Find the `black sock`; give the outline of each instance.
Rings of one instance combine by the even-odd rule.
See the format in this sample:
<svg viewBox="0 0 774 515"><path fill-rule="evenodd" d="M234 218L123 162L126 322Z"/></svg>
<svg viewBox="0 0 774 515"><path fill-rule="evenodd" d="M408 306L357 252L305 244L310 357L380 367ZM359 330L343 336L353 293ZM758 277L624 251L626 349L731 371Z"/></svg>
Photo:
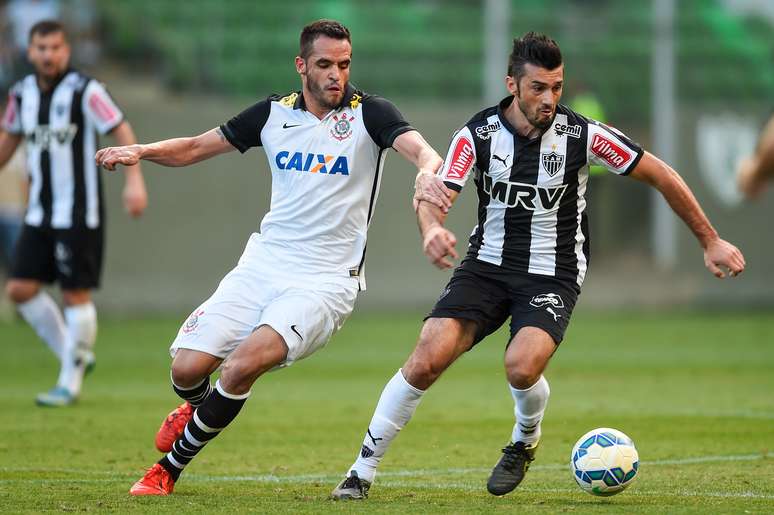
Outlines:
<svg viewBox="0 0 774 515"><path fill-rule="evenodd" d="M218 380L212 392L195 411L193 417L187 424L185 430L179 439L174 442L172 450L158 462L170 473L176 482L185 467L209 441L218 435L237 415L251 393L240 395L229 394L222 389Z"/></svg>
<svg viewBox="0 0 774 515"><path fill-rule="evenodd" d="M213 390L210 384L210 377L208 376L198 385L189 389L184 389L179 387L172 382L172 386L175 393L181 398L189 402L193 407L197 407L202 404L207 397Z"/></svg>

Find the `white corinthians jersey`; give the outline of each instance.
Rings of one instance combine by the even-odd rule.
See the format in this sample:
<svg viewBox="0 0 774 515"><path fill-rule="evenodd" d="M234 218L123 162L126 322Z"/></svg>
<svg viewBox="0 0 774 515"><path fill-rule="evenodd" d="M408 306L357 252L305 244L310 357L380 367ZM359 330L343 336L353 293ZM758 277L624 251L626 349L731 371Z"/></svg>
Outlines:
<svg viewBox="0 0 774 515"><path fill-rule="evenodd" d="M585 276L589 260L589 232L587 220L585 195L588 179L588 164L598 164L619 175L628 174L640 160L644 151L619 131L584 117L563 105L558 106L552 125L540 136L530 140L519 135L502 114L514 99L510 96L498 104L478 113L457 132L453 138L443 167L439 173L448 187L460 192L473 170L478 196L478 223L470 237L467 257L500 266L505 271L549 276L581 286Z"/></svg>
<svg viewBox="0 0 774 515"><path fill-rule="evenodd" d="M359 277L361 290L365 288L363 269L366 245L366 235L378 194L386 152L401 133L413 130L394 106L383 98L366 94L348 86L341 105L320 119L306 110L303 96L298 92L283 96L272 96L255 104L220 127L229 142L242 153L255 146L264 146L272 175L272 190L270 211L263 218L260 227L262 245L285 267L305 273L340 273Z"/></svg>
<svg viewBox="0 0 774 515"><path fill-rule="evenodd" d="M1 127L10 134L24 135L28 174L30 181L29 197L25 221L28 225L58 229L77 227L98 228L104 219L101 178L93 158L97 149L97 133L106 134L123 122L123 115L100 82L69 69L50 90L43 92L39 89L35 76L29 75L11 87Z"/></svg>

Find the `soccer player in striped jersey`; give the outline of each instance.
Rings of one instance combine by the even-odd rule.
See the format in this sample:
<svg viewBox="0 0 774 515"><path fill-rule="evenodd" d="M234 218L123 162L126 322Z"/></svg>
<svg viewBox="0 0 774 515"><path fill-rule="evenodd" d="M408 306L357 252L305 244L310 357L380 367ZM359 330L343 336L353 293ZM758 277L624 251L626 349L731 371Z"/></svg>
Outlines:
<svg viewBox="0 0 774 515"><path fill-rule="evenodd" d="M23 317L60 360L61 370L55 387L37 396L37 404L45 406L62 406L72 404L79 396L84 373L95 365L94 350L97 328L96 310L91 298L91 290L99 286L102 265L104 218L101 177L98 168L91 158L96 150L98 135L111 134L119 144L132 144L136 142L132 129L102 84L69 66L70 50L63 25L55 21L41 21L30 29L28 57L35 71L11 87L0 131L0 168L10 159L18 145L24 140L30 185L24 224L17 245L6 290ZM147 204L147 195L140 167L136 165L127 171L123 199L126 210L133 217L140 216ZM57 282L61 288L64 307L61 311L52 298L41 288L41 283Z"/></svg>
<svg viewBox="0 0 774 515"><path fill-rule="evenodd" d="M541 434L541 423L549 395L549 385L542 373L562 340L586 274L589 258L585 193L589 165L601 165L613 173L631 177L657 188L694 234L704 250L705 265L716 277L725 277L724 267L734 276L744 271L745 263L741 251L719 237L685 183L673 169L615 129L585 117L560 104L563 82L562 55L556 43L544 35L529 33L514 42L505 84L511 94L499 103L474 115L454 136L440 174L453 200L472 175L479 199L478 222L471 235L467 253L426 320L413 353L385 387L354 463L331 495L337 499L365 499L379 464L393 439L409 421L424 393L456 359L510 319L510 335L504 358L508 386L515 403L515 423L510 439L486 486L490 493L503 496L518 486L534 458ZM456 258L455 236L443 226L446 213L421 199L424 183L432 185L432 177L418 180L420 199L417 212L425 254L441 270L453 267L449 257Z"/></svg>

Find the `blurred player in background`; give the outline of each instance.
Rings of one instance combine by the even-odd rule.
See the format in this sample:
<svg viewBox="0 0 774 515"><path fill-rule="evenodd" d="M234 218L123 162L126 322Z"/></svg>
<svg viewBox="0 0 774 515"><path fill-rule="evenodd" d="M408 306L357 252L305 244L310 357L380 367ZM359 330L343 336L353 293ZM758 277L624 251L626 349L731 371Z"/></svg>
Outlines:
<svg viewBox="0 0 774 515"><path fill-rule="evenodd" d="M767 182L774 179L774 116L772 116L763 130L756 148L754 155L743 160L740 164L738 171L738 185L740 190L747 198L752 199L758 198L766 188Z"/></svg>
<svg viewBox="0 0 774 515"><path fill-rule="evenodd" d="M426 320L414 352L384 388L354 464L331 496L336 499L365 499L378 466L393 439L409 421L424 393L455 360L510 319L510 337L504 356L505 371L515 406L516 421L510 440L487 482L488 492L500 496L513 490L522 480L535 455L541 435L541 423L549 395L549 385L542 373L562 340L587 271L589 248L585 194L589 165L601 165L617 175L628 175L658 189L694 234L704 250L705 265L717 278L726 275L719 267L726 267L732 276L744 271L745 261L739 250L719 237L683 180L673 169L615 129L581 115L559 103L563 84L562 56L557 43L543 35L529 33L514 42L505 83L511 96L473 116L454 136L440 174L454 200L472 174L479 200L478 224L472 232L467 254ZM449 257L456 258L456 237L443 226L445 215L439 208L420 200L417 213L425 254L439 269L451 268Z"/></svg>
<svg viewBox="0 0 774 515"><path fill-rule="evenodd" d="M252 234L236 267L227 274L211 297L194 310L173 341L171 375L173 391L186 401L169 415L157 433L156 447L167 454L130 489L132 495L169 495L186 465L238 415L258 377L271 369L290 365L322 348L351 314L359 290L365 289L364 267L367 229L372 217L387 151L392 148L431 177L443 163L441 158L388 100L356 90L349 82L352 50L349 29L332 20L321 20L305 26L300 37L300 52L294 61L303 86L300 92L272 96L260 101L217 128L195 137L173 139L150 144L104 149L97 152L96 161L111 170L117 165L135 166L142 158L167 166L186 166L236 149L243 153L253 147L264 146L272 175L271 208L261 222L260 233ZM213 388L209 376L222 364L220 376Z"/></svg>
<svg viewBox="0 0 774 515"><path fill-rule="evenodd" d="M94 349L97 327L96 309L91 299L91 290L99 286L102 265L104 218L101 177L92 157L97 147L97 134L112 134L120 144L132 144L136 142L132 129L102 84L69 67L70 49L63 26L55 21L45 21L34 24L29 35L28 57L36 71L11 87L0 134L0 167L8 161L23 139L25 143L27 169L30 180L28 204L20 237L16 247L6 291L22 316L48 345L61 362L61 370L55 387L37 397L38 405L60 406L72 404L79 396L84 373L95 364ZM147 195L139 165L127 170L123 197L126 210L133 216L140 216L147 204ZM64 309L60 310L50 295L41 289L41 283L55 283L61 287Z"/></svg>

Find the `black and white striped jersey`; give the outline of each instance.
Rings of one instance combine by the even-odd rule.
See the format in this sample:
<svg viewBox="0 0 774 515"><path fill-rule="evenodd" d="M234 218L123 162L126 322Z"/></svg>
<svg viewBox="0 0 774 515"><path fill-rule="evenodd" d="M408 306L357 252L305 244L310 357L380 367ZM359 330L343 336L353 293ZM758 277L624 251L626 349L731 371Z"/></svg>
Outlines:
<svg viewBox="0 0 774 515"><path fill-rule="evenodd" d="M508 271L549 276L581 286L589 264L589 232L587 220L585 195L588 179L588 164L598 164L619 175L628 174L637 164L643 154L642 148L617 130L583 116L562 105L558 106L553 123L542 135L531 140L519 135L502 114L514 99L509 96L499 104L479 112L454 135L444 165L439 173L448 187L460 192L472 171L478 195L478 223L470 237L467 257L497 265Z"/></svg>
<svg viewBox="0 0 774 515"><path fill-rule="evenodd" d="M41 92L34 75L29 75L11 87L1 127L7 132L24 136L28 173L30 180L29 198L25 221L28 225L58 229L77 227L98 228L102 222L103 217L101 176L93 158L97 149L97 133L106 134L123 122L123 115L101 83L74 70L68 70L49 91Z"/></svg>

